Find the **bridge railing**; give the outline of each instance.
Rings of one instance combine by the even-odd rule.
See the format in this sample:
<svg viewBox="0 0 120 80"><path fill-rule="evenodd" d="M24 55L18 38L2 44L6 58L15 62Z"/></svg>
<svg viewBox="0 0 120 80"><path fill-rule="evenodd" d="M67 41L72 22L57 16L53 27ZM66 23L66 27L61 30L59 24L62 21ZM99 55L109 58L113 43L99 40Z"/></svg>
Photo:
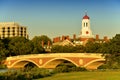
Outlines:
<svg viewBox="0 0 120 80"><path fill-rule="evenodd" d="M100 58L104 58L104 56L101 56L104 54L100 53L49 53L47 54L35 54L23 55L15 56L7 57L7 60L19 59L24 58L34 58L47 57L89 57Z"/></svg>

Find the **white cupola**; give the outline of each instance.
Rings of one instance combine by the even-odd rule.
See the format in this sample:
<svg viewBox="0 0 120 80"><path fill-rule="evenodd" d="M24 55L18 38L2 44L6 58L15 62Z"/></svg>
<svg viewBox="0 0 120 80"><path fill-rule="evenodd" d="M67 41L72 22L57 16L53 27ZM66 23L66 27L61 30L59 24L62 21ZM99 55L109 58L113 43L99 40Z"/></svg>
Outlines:
<svg viewBox="0 0 120 80"><path fill-rule="evenodd" d="M88 17L86 13L82 20L82 28L80 34L80 38L94 38L94 35L93 37L92 32L90 28L90 20L89 15Z"/></svg>

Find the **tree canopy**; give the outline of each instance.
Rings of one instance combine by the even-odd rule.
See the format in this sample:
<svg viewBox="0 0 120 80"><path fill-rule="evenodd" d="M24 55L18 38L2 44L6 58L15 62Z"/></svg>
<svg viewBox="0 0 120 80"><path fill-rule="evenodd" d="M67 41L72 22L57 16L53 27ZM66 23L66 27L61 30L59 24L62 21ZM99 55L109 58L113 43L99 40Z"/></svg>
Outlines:
<svg viewBox="0 0 120 80"><path fill-rule="evenodd" d="M2 60L9 56L25 55L28 54L36 54L45 53L45 49L43 48L41 44L42 44L41 41L44 41L45 46L49 40L52 45L52 42L49 37L48 37L44 35L41 36L37 36L35 37L31 40L27 39L24 37L16 37L8 38L0 39L0 59Z"/></svg>
<svg viewBox="0 0 120 80"><path fill-rule="evenodd" d="M117 69L119 68L120 70L120 34L116 34L116 36L112 38L109 42L104 44L103 48L104 52L102 53L107 54L109 55L106 55L106 60L107 68L116 68L114 69L118 68Z"/></svg>
<svg viewBox="0 0 120 80"><path fill-rule="evenodd" d="M31 54L31 53L33 49L33 47L32 42L27 39L23 37L13 37L15 38L11 38L11 40L8 45L9 45L9 49L10 53L9 55L13 56L16 55L20 55Z"/></svg>
<svg viewBox="0 0 120 80"><path fill-rule="evenodd" d="M49 40L51 45L52 43L52 42L50 38L45 35L41 35L43 36L35 36L32 40L36 46L36 44L42 44L42 40L44 43L44 45L47 45Z"/></svg>
<svg viewBox="0 0 120 80"><path fill-rule="evenodd" d="M59 52L60 53L84 53L85 47L81 45L77 46L67 46L66 44L66 46L54 45L56 46L52 46L51 52L55 53Z"/></svg>

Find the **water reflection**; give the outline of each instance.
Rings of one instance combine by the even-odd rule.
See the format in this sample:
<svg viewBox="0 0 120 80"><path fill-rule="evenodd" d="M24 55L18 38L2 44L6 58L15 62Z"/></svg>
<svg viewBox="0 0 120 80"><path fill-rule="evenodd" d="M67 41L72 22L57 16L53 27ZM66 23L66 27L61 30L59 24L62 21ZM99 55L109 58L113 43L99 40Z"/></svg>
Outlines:
<svg viewBox="0 0 120 80"><path fill-rule="evenodd" d="M0 73L7 72L9 70L7 69L0 69Z"/></svg>

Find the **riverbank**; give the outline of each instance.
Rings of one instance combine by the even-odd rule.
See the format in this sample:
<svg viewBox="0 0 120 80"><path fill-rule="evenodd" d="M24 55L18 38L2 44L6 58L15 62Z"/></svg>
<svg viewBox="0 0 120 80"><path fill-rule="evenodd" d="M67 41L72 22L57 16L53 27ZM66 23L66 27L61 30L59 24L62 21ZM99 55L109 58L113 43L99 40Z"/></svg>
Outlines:
<svg viewBox="0 0 120 80"><path fill-rule="evenodd" d="M63 73L59 73L49 77L37 79L35 80L119 80L120 78L120 70L114 70L110 71L91 71L87 72L89 71L85 72L77 72Z"/></svg>

